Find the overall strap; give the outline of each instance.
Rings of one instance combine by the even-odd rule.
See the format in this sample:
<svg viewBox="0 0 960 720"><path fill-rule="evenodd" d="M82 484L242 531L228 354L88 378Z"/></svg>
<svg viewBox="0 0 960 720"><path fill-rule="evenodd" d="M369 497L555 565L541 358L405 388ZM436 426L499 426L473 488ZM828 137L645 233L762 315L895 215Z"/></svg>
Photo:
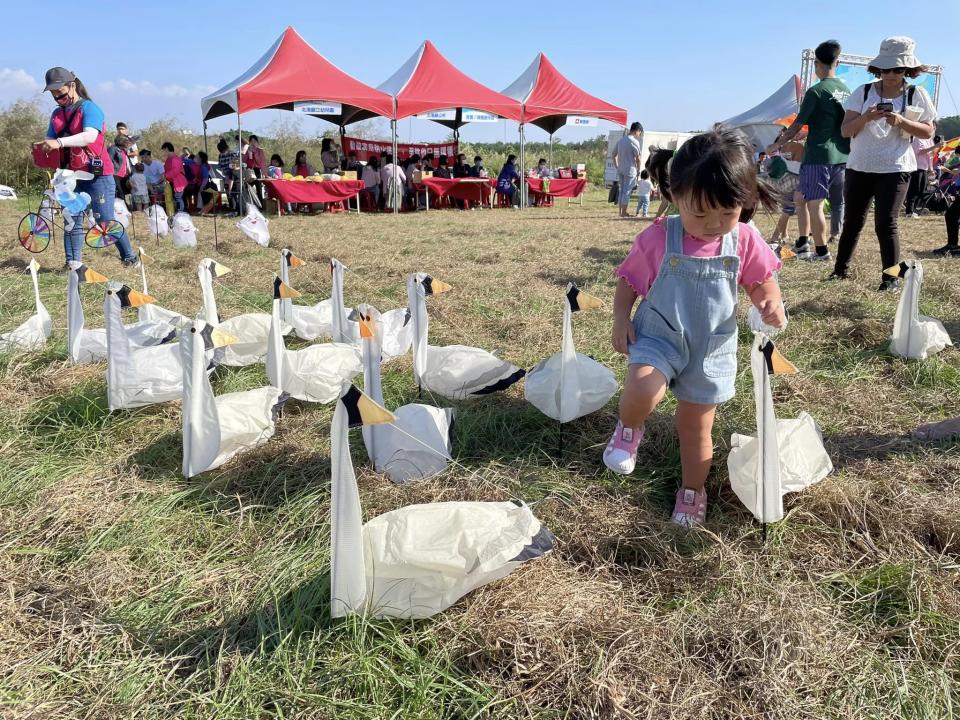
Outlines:
<svg viewBox="0 0 960 720"><path fill-rule="evenodd" d="M667 217L666 228L666 254L683 255L683 238L684 232L682 222L679 215L672 215Z"/></svg>
<svg viewBox="0 0 960 720"><path fill-rule="evenodd" d="M722 242L721 255L724 256L732 256L737 255L740 223L737 224L732 231L724 235Z"/></svg>

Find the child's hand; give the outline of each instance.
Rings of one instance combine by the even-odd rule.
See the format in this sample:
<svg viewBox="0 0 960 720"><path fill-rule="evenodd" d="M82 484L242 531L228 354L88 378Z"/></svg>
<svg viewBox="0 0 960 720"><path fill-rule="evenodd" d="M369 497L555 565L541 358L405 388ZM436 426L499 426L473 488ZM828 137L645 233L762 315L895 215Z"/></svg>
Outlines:
<svg viewBox="0 0 960 720"><path fill-rule="evenodd" d="M628 349L628 345L634 343L636 339L632 320L628 317L615 317L613 325L612 336L612 345L615 350L622 354L627 354Z"/></svg>
<svg viewBox="0 0 960 720"><path fill-rule="evenodd" d="M781 329L785 326L786 322L785 314L781 298L765 297L759 300L756 304L758 310L764 323L770 326Z"/></svg>

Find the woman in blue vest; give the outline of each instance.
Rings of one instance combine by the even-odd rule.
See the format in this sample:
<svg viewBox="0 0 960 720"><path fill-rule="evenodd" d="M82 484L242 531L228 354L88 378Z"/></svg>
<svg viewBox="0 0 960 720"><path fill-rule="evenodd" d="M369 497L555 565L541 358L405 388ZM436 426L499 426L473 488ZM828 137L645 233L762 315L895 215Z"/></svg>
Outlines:
<svg viewBox="0 0 960 720"><path fill-rule="evenodd" d="M114 202L115 192L114 169L106 144L104 114L100 107L91 101L83 84L73 73L63 67L54 67L47 71L45 91L49 91L58 107L52 113L45 140L39 143L46 152L60 151L60 167L93 174L93 178L76 182L76 193L85 192L91 197L90 207L98 224L114 220ZM73 216L74 223L64 240L66 261L80 261L84 238L83 212ZM139 265L125 231L115 245L125 266Z"/></svg>

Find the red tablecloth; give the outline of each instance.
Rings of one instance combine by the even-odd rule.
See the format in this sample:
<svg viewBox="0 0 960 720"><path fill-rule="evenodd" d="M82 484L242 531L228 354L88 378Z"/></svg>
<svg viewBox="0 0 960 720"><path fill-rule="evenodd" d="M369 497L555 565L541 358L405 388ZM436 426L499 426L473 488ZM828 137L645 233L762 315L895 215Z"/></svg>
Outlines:
<svg viewBox="0 0 960 720"><path fill-rule="evenodd" d="M282 180L264 180L263 183L271 197L283 203L309 203L340 202L353 197L365 187L362 180L325 181L321 182Z"/></svg>
<svg viewBox="0 0 960 720"><path fill-rule="evenodd" d="M438 196L448 196L464 200L479 202L483 204L489 203L490 191L496 184L496 178L462 178L450 179L429 177L422 180L422 185Z"/></svg>
<svg viewBox="0 0 960 720"><path fill-rule="evenodd" d="M579 197L585 190L587 180L583 178L577 179L568 179L554 178L550 179L549 191L544 193L542 189L542 178L527 178L526 181L530 191L539 195L545 195L553 197L563 197L572 198Z"/></svg>

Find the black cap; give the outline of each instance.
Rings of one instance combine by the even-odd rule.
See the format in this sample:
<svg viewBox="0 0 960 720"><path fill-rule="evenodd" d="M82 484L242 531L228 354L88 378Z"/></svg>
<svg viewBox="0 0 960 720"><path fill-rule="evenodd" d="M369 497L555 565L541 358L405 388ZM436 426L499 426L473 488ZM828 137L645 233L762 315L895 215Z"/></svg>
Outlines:
<svg viewBox="0 0 960 720"><path fill-rule="evenodd" d="M46 85L44 91L50 91L59 89L65 85L76 80L75 74L63 67L54 67L46 71L45 78Z"/></svg>

